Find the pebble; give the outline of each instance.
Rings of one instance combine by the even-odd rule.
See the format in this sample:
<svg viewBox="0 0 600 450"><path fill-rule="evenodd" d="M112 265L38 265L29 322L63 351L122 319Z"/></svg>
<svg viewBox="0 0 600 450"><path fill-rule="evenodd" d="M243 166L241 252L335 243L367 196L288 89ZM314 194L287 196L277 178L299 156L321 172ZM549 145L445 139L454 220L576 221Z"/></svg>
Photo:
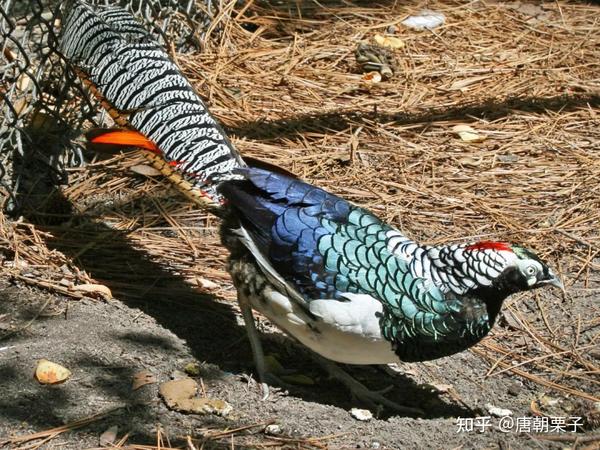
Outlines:
<svg viewBox="0 0 600 450"><path fill-rule="evenodd" d="M118 430L118 426L114 425L109 428L101 434L99 440L99 444L103 447L108 446L113 447L113 445L112 445L115 441L117 437Z"/></svg>
<svg viewBox="0 0 600 450"><path fill-rule="evenodd" d="M373 417L371 411L363 409L353 408L352 408L350 412L353 418L354 418L360 421L368 421L372 419Z"/></svg>
<svg viewBox="0 0 600 450"><path fill-rule="evenodd" d="M512 395L513 396L517 396L520 394L521 388L517 383L512 383L508 388L507 390L508 394Z"/></svg>
<svg viewBox="0 0 600 450"><path fill-rule="evenodd" d="M511 416L513 415L513 412L509 409L507 409L496 407L488 403L485 406L490 415L498 417Z"/></svg>
<svg viewBox="0 0 600 450"><path fill-rule="evenodd" d="M282 432L281 426L276 424L266 425L264 432L269 435L280 435Z"/></svg>

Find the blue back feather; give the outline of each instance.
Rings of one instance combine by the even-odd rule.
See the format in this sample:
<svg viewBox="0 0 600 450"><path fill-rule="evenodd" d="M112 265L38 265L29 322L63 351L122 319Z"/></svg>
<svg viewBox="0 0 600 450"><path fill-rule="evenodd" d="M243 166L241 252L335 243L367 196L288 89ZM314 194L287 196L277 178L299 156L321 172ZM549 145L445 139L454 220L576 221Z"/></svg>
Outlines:
<svg viewBox="0 0 600 450"><path fill-rule="evenodd" d="M284 279L292 283L306 299L339 297L339 293L325 268L323 256L319 251L318 245L320 238L332 232L321 225L323 219L340 224L346 223L352 206L346 201L321 189L299 180L261 169L249 168L237 171L248 180L243 182L235 181L222 183L219 190L237 213L242 223L254 239L262 253L268 257L272 265Z"/></svg>

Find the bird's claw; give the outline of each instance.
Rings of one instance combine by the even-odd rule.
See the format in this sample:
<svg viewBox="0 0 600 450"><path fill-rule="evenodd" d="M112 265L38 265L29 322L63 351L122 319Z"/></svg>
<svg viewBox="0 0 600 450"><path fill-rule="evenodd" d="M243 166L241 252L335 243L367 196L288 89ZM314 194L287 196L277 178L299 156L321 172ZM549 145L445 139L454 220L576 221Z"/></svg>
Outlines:
<svg viewBox="0 0 600 450"><path fill-rule="evenodd" d="M290 390L291 386L272 373L266 372L259 376L260 382L259 384L262 395L261 401L267 401L272 391L276 392L283 391L284 393ZM274 387L274 389L271 388Z"/></svg>
<svg viewBox="0 0 600 450"><path fill-rule="evenodd" d="M261 401L265 401L269 398L270 392L268 384L264 382L261 382L260 385L260 389L262 393Z"/></svg>

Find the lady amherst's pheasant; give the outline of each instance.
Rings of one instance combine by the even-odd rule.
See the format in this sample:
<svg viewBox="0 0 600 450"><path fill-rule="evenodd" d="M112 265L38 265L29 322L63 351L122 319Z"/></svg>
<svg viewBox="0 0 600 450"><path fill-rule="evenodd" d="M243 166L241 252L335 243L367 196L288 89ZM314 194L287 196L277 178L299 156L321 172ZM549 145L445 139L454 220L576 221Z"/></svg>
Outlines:
<svg viewBox="0 0 600 450"><path fill-rule="evenodd" d="M228 269L236 286L259 377L266 381L265 361L251 309L261 312L287 334L327 360L351 364L379 364L430 360L462 351L479 342L490 331L504 300L511 294L548 285L563 287L556 275L530 250L503 242L484 242L430 246L417 244L369 212L319 188L295 178L245 163L195 92L165 51L130 14L118 8L93 8L80 0L75 0L67 10L62 32L62 52L77 72L96 93L118 124L131 129L104 133L93 137L92 141L143 147L146 156L190 197L212 208L222 219L222 242L231 252ZM328 368L361 398L412 412L370 391L329 362Z"/></svg>

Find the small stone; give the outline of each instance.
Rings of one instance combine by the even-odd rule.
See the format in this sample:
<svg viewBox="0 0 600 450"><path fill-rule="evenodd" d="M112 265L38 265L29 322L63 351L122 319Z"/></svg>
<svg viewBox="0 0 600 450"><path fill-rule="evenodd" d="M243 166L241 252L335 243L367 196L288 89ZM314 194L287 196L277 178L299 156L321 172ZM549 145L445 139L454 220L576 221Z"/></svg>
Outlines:
<svg viewBox="0 0 600 450"><path fill-rule="evenodd" d="M374 440L371 444L371 448L374 449L378 449L382 446L381 445L379 442L375 441Z"/></svg>
<svg viewBox="0 0 600 450"><path fill-rule="evenodd" d="M397 32L398 28L394 25L391 25L387 27L386 32L388 34L395 34Z"/></svg>
<svg viewBox="0 0 600 450"><path fill-rule="evenodd" d="M280 425L274 424L270 424L265 427L264 433L270 435L280 435L282 432Z"/></svg>
<svg viewBox="0 0 600 450"><path fill-rule="evenodd" d="M368 421L372 419L373 417L371 411L363 409L353 408L350 410L352 417L360 421Z"/></svg>
<svg viewBox="0 0 600 450"><path fill-rule="evenodd" d="M102 433L99 439L99 444L103 447L107 446L111 446L112 448L112 444L116 441L118 431L118 427L119 426L116 425L112 426Z"/></svg>
<svg viewBox="0 0 600 450"><path fill-rule="evenodd" d="M490 415L498 417L512 416L513 412L511 410L502 408L496 407L488 403L485 406Z"/></svg>
<svg viewBox="0 0 600 450"><path fill-rule="evenodd" d="M519 158L518 156L514 155L498 155L497 158L500 162L507 163L513 163L518 162Z"/></svg>
<svg viewBox="0 0 600 450"><path fill-rule="evenodd" d="M513 383L508 387L507 392L510 395L514 396L518 396L521 390L519 385L517 383Z"/></svg>

